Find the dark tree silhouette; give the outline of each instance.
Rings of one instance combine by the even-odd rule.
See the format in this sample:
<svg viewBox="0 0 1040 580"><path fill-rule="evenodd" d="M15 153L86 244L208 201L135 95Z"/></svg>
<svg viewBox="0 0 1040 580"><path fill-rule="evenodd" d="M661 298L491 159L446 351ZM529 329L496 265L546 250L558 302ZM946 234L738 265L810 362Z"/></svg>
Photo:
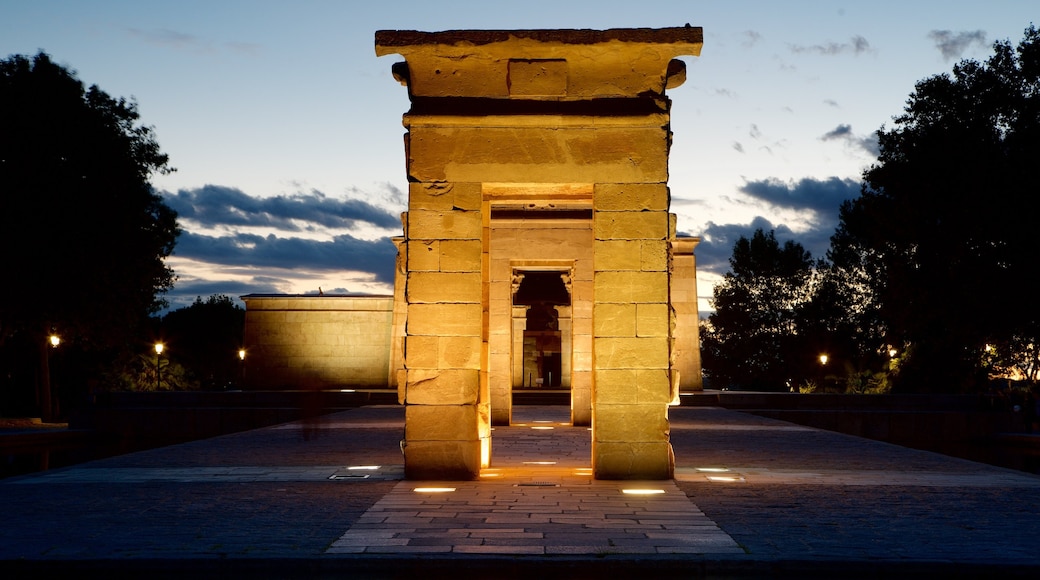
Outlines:
<svg viewBox="0 0 1040 580"><path fill-rule="evenodd" d="M789 240L781 246L772 231L767 234L759 228L750 239L742 237L736 242L730 262L731 270L714 289L713 305L715 310L702 330L702 352L704 371L714 387L733 387L775 390L786 389L805 378L812 362L819 353L806 342L806 338L800 331L799 313L810 298L814 264L811 255L798 243Z"/></svg>
<svg viewBox="0 0 1040 580"><path fill-rule="evenodd" d="M1034 232L1040 208L1040 188L1034 171L1040 156L1040 33L1031 25L1016 49L1007 41L994 43L994 54L984 63L968 60L956 64L951 74L940 74L919 82L893 127L879 130L880 157L865 173L862 196L843 205L829 260L869 288L857 306L864 313L877 316L876 331L907 352L894 388L905 391L963 391L977 388L986 375L982 354L987 344L1000 344L1024 337L1027 344L1040 342L1040 307L1032 274L1040 248L1040 237ZM859 325L867 328L872 322L864 318Z"/></svg>
<svg viewBox="0 0 1040 580"><path fill-rule="evenodd" d="M127 343L154 312L163 305L162 294L172 286L173 274L163 260L172 252L178 232L175 213L153 191L148 180L154 172L169 172L167 156L161 152L150 127L138 125L139 115L135 103L111 97L94 85L86 89L74 74L42 52L33 57L15 56L0 61L0 265L5 275L0 287L0 340L30 340L42 345L47 332L58 332L66 344L73 342L82 347L112 347ZM45 359L40 367L42 376L46 369ZM42 402L45 417L50 406Z"/></svg>
<svg viewBox="0 0 1040 580"><path fill-rule="evenodd" d="M242 348L245 317L245 311L236 305L230 297L222 295L212 295L205 301L199 296L192 305L168 313L162 320L163 337L168 345L169 357L183 366L194 380L204 389L220 389L239 384L241 377L241 362L238 357L238 350Z"/></svg>

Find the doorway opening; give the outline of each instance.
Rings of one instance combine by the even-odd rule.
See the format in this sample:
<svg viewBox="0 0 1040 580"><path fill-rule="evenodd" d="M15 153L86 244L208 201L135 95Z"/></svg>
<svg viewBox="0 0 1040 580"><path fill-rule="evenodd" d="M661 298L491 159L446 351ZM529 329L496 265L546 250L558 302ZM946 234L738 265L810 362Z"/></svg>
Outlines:
<svg viewBox="0 0 1040 580"><path fill-rule="evenodd" d="M513 279L519 281L513 296L514 326L518 336L514 336L514 371L514 390L530 391L535 390L570 390L570 314L571 298L567 283L569 279L569 271L549 270L515 270Z"/></svg>

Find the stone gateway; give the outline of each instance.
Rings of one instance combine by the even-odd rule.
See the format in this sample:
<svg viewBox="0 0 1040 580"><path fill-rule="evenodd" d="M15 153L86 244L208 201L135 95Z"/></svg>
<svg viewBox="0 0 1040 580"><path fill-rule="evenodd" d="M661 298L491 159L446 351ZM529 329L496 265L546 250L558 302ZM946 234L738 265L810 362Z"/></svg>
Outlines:
<svg viewBox="0 0 1040 580"><path fill-rule="evenodd" d="M667 408L678 401L679 388L700 388L693 238L677 238L674 215L669 213L668 169L670 102L664 91L684 83L687 67L677 56L700 54L703 30L689 26L661 29L462 31L377 31L376 55L398 54L405 60L392 65L393 76L408 90L411 107L404 117L409 203L399 247L397 292L403 293L403 367L396 378L402 404L406 404L405 474L412 479L472 479L491 461L491 426L510 423L513 389L534 384L570 389L572 423L592 426L594 475L605 479L659 479L673 476Z"/></svg>

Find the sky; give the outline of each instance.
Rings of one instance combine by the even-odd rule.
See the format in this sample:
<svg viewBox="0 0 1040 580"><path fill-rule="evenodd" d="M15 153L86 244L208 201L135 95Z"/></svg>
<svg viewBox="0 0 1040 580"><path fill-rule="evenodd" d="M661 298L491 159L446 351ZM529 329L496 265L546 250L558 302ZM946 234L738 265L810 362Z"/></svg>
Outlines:
<svg viewBox="0 0 1040 580"><path fill-rule="evenodd" d="M680 232L702 238L696 250L701 313L709 312L713 287L727 271L734 241L760 228L800 243L816 257L824 257L842 202L859 195L861 173L877 158L876 131L900 114L917 81L948 71L961 59L986 60L996 40L1020 41L1027 26L1040 20L1035 0L798 1L660 0L650 3L610 0L441 1L253 0L154 1L0 0L0 58L43 51L110 95L136 100L142 123L151 126L175 173L152 176L153 187L178 214L183 232L169 261L178 278L167 298L174 309L217 293L234 297L252 293L391 293L395 250L389 238L401 234L400 216L407 202L401 117L409 107L406 91L389 72L400 56L375 57L375 30L621 28L700 26L705 32L701 56L687 58L687 83L667 91L673 102L669 185Z"/></svg>

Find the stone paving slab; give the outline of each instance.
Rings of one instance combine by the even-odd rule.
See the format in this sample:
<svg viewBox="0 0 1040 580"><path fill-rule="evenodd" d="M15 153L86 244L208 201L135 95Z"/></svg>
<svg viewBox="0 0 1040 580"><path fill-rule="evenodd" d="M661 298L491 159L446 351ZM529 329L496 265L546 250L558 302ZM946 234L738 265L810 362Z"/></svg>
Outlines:
<svg viewBox="0 0 1040 580"><path fill-rule="evenodd" d="M402 482L362 515L325 553L424 553L428 552L502 554L647 554L692 553L743 554L743 550L713 522L701 513L671 481L602 482L593 480L586 470L539 468L531 471L490 469L479 482ZM624 490L651 491L653 495L631 495Z"/></svg>
<svg viewBox="0 0 1040 580"><path fill-rule="evenodd" d="M1040 477L1033 475L715 408L672 408L669 413L677 466L675 481L642 482L666 493L630 499L617 492L628 483L591 480L589 429L568 427L566 408L517 408L514 428L494 428L492 467L479 482L406 482L401 479L402 407L386 406L348 410L306 425L294 423L122 456L0 481L5 526L0 526L0 576L14 578L59 574L170 577L349 577L364 578L431 576L522 578L630 576L683 577L875 577L883 575L1040 578ZM456 487L450 495L415 493L420 483ZM353 478L351 467L372 467L367 478Z"/></svg>

